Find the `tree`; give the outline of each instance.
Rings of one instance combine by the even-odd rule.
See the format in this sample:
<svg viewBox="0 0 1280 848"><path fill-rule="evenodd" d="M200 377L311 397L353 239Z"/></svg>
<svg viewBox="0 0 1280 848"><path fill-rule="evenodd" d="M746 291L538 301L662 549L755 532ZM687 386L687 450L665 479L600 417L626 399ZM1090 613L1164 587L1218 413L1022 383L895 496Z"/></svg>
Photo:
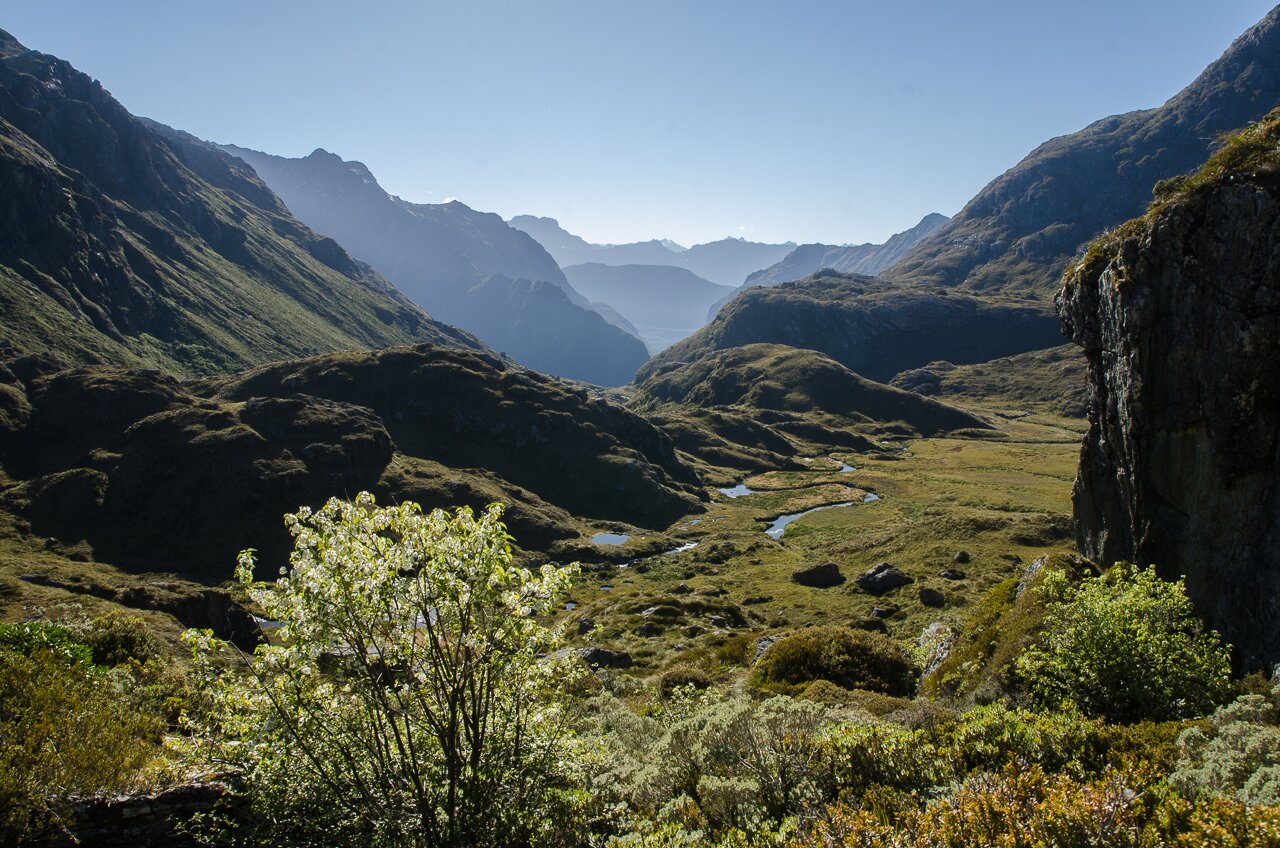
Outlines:
<svg viewBox="0 0 1280 848"><path fill-rule="evenodd" d="M1072 583L1058 571L1048 573L1040 589L1047 604L1041 639L1019 659L1018 666L1032 696L1044 707L1055 708L1070 700L1086 713L1114 721L1165 720L1202 716L1225 696L1229 680L1229 652L1215 631L1204 631L1185 592L1184 581L1164 581L1151 569L1120 562L1104 576Z"/></svg>
<svg viewBox="0 0 1280 848"><path fill-rule="evenodd" d="M241 553L236 577L269 618L282 622L278 643L259 647L241 672L217 668L209 634L189 634L215 697L201 736L213 740L212 755L243 773L252 839L282 838L290 844L349 844L418 846L523 845L536 842L549 805L566 795L570 739L556 692L573 672L554 656L555 636L538 621L569 583L577 567L543 566L537 574L515 565L499 505L492 505L477 518L470 510L424 512L414 503L380 508L367 492L348 503L334 498L314 513L305 507L285 520L296 540L289 567L273 585L253 582L253 552Z"/></svg>

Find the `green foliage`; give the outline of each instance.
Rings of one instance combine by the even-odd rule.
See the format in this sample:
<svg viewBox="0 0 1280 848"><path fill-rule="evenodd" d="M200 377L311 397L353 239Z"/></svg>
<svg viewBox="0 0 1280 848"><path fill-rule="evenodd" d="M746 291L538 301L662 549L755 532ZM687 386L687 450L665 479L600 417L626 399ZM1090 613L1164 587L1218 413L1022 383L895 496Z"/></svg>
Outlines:
<svg viewBox="0 0 1280 848"><path fill-rule="evenodd" d="M911 657L897 642L881 634L843 627L814 627L785 637L771 646L757 664L756 679L760 685L780 691L794 691L803 685L818 680L826 680L848 689L862 689L897 696L908 695L913 691L917 671Z"/></svg>
<svg viewBox="0 0 1280 848"><path fill-rule="evenodd" d="M596 732L608 748L605 771L597 780L605 793L624 804L632 818L677 822L689 828L724 834L736 828L750 832L794 814L818 797L816 760L826 711L818 705L778 696L757 703L745 697L726 698L716 693L680 689L654 716L640 717L613 699L606 701L597 720Z"/></svg>
<svg viewBox="0 0 1280 848"><path fill-rule="evenodd" d="M80 639L91 651L94 663L108 667L127 664L131 661L142 663L161 658L161 646L143 618L118 610L113 610L92 620L80 635Z"/></svg>
<svg viewBox="0 0 1280 848"><path fill-rule="evenodd" d="M711 685L711 679L705 672L691 666L682 664L674 666L664 671L659 678L658 689L661 698L670 698L677 689L688 687L696 689L705 689Z"/></svg>
<svg viewBox="0 0 1280 848"><path fill-rule="evenodd" d="M1017 663L1035 702L1052 709L1070 701L1087 714L1122 722L1184 718L1203 715L1226 695L1229 675L1229 652L1215 632L1203 632L1181 582L1165 582L1150 568L1144 569L1121 563L1101 578L1088 578L1074 585L1058 572L1048 574L1041 589L1047 605L1041 639Z"/></svg>
<svg viewBox="0 0 1280 848"><path fill-rule="evenodd" d="M111 677L96 669L75 651L67 652L65 628L30 627L5 627L6 648L0 650L0 840L8 844L57 826L66 812L68 796L125 790L137 784L145 765L156 755L162 721L134 709ZM9 648L16 641L27 650Z"/></svg>
<svg viewBox="0 0 1280 848"><path fill-rule="evenodd" d="M1100 771L1107 742L1106 727L1101 721L1088 719L1071 711L1041 713L1011 709L998 702L972 709L962 715L949 735L948 744L957 766L962 772L997 771L1011 762L1036 764L1051 772L1067 772L1079 775Z"/></svg>
<svg viewBox="0 0 1280 848"><path fill-rule="evenodd" d="M828 797L858 800L869 790L877 786L907 792L920 792L951 779L952 774L944 753L937 748L925 730L910 730L888 722L852 722L835 727L823 738L821 770Z"/></svg>
<svg viewBox="0 0 1280 848"><path fill-rule="evenodd" d="M1244 695L1214 712L1210 733L1198 728L1186 729L1177 740L1181 754L1175 771L1170 777L1171 782L1190 797L1206 794L1227 795L1249 804L1280 805L1280 686L1269 697L1253 694Z"/></svg>
<svg viewBox="0 0 1280 848"><path fill-rule="evenodd" d="M92 658L91 649L76 638L71 629L62 625L39 621L29 621L10 624L0 624L0 648L20 653L28 656L39 650L46 651L68 663L89 662Z"/></svg>
<svg viewBox="0 0 1280 848"><path fill-rule="evenodd" d="M333 499L315 513L305 508L285 519L296 540L288 574L272 585L254 585L252 554L243 553L236 575L267 616L283 622L279 644L260 646L243 672L222 672L212 661L212 637L189 632L212 707L195 734L211 743L196 748L217 762L233 763L244 775L249 815L244 838L301 845L453 846L547 844L568 831L581 799L568 776L576 761L558 692L572 679L574 662L555 658L555 635L538 622L567 587L576 568L545 566L536 574L516 566L497 504L476 518L469 509L425 514L413 503L381 508L364 492L351 503Z"/></svg>

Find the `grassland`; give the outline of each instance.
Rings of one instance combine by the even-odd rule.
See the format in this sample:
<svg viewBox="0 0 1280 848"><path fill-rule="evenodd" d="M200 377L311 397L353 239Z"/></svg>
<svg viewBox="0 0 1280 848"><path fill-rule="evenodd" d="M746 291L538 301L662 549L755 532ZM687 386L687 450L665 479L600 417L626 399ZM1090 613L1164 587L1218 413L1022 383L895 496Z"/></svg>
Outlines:
<svg viewBox="0 0 1280 848"><path fill-rule="evenodd" d="M727 676L753 654L746 644L773 632L820 624L864 623L878 605L890 635L914 644L928 625L938 621L958 629L975 603L995 585L1020 572L1038 556L1075 550L1070 524L1070 494L1083 422L1044 411L1022 410L998 421L998 436L986 438L921 438L901 444L899 451L868 455L833 453L809 457L812 470L766 472L742 481L756 493L732 499L718 494L706 514L683 518L666 530L661 543L698 542L686 553L652 556L654 537L638 535L620 549L636 553L626 566L587 565L563 618L580 642L630 652L641 676L677 662L690 662ZM860 590L854 579L879 562L890 562L915 581L879 597ZM836 562L846 582L826 589L801 586L791 579L794 571L823 562ZM763 532L773 518L823 504L853 503L800 517L777 542ZM921 588L943 593L943 606L927 606L920 598ZM962 572L961 580L941 577L947 570ZM616 563L618 549L600 551ZM850 473L837 470L846 463L855 467ZM863 502L868 491L880 500Z"/></svg>

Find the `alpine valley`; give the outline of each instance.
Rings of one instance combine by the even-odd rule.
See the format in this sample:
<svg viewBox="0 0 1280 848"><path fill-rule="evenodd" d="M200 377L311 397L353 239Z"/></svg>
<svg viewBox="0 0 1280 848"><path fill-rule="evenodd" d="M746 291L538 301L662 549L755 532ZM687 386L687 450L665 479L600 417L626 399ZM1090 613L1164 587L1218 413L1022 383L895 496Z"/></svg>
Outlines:
<svg viewBox="0 0 1280 848"><path fill-rule="evenodd" d="M1280 98L1280 6L1161 107L1107 117L1036 147L949 217L921 208L882 244L589 242L549 218L402 200L347 150L287 158L137 117L89 74L0 32L0 841L12 845L709 846L947 847L1280 845Z"/></svg>

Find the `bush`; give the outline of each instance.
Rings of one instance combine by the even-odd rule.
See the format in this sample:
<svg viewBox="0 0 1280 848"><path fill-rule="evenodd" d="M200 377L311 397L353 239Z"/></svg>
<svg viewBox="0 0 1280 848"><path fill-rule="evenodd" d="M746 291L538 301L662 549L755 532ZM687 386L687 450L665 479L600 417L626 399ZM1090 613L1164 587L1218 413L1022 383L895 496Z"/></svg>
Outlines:
<svg viewBox="0 0 1280 848"><path fill-rule="evenodd" d="M296 540L288 574L273 585L253 584L253 555L242 553L236 576L268 617L282 621L279 644L259 646L245 673L223 673L213 662L213 637L190 631L198 668L214 704L206 724L197 728L197 752L241 769L246 787L248 841L389 846L528 845L572 830L573 810L580 799L566 770L576 761L560 699L578 664L570 658L557 659L553 634L540 623L576 570L545 565L537 575L515 565L498 504L476 518L469 509L425 514L413 503L381 508L364 492L353 503L333 499L315 513L305 508L285 520Z"/></svg>
<svg viewBox="0 0 1280 848"><path fill-rule="evenodd" d="M895 696L910 695L914 687L916 670L911 657L898 643L881 634L841 627L814 627L785 637L771 646L757 664L756 678L759 685L779 691L793 692L812 681L825 680L848 689L862 689Z"/></svg>
<svg viewBox="0 0 1280 848"><path fill-rule="evenodd" d="M0 649L6 649L28 656L41 649L57 656L70 663L92 661L92 652L88 647L76 639L70 628L60 625L38 621L29 621L20 623L0 624Z"/></svg>
<svg viewBox="0 0 1280 848"><path fill-rule="evenodd" d="M1270 699L1259 695L1245 695L1216 711L1212 717L1212 730L1209 734L1198 728L1189 728L1177 740L1181 755L1170 782L1191 798L1204 794L1226 795L1249 804L1280 804L1280 716L1277 709L1280 690L1277 686Z"/></svg>
<svg viewBox="0 0 1280 848"><path fill-rule="evenodd" d="M665 670L659 678L658 689L659 696L664 699L670 698L677 689L688 687L699 690L705 689L711 685L711 679L705 672L687 665L678 665Z"/></svg>
<svg viewBox="0 0 1280 848"><path fill-rule="evenodd" d="M1051 772L1066 771L1077 776L1102 771L1107 743L1107 728L1100 721L1087 719L1075 712L1043 713L1009 709L999 702L975 708L963 714L949 735L948 745L958 768L965 772L998 770L1012 762L1036 764Z"/></svg>
<svg viewBox="0 0 1280 848"><path fill-rule="evenodd" d="M92 620L80 635L81 641L90 648L94 663L108 667L113 667L134 661L142 663L162 657L160 644L143 618L120 610L114 610Z"/></svg>
<svg viewBox="0 0 1280 848"><path fill-rule="evenodd" d="M778 696L757 703L745 697L726 698L714 692L678 691L654 717L637 716L615 701L609 701L598 732L610 751L604 759L606 773L596 780L639 817L669 820L718 833L741 829L753 832L771 822L777 823L817 799L816 764L826 711L818 705Z"/></svg>
<svg viewBox="0 0 1280 848"><path fill-rule="evenodd" d="M1143 569L1122 563L1100 578L1087 578L1074 585L1058 572L1047 574L1041 589L1047 603L1041 639L1019 659L1018 668L1034 701L1052 710L1069 701L1087 714L1122 722L1187 718L1205 714L1226 695L1229 679L1229 653L1215 632L1203 632L1181 582L1163 581L1152 568Z"/></svg>
<svg viewBox="0 0 1280 848"><path fill-rule="evenodd" d="M922 792L930 787L949 781L952 775L944 754L934 745L926 731L906 729L894 724L876 721L845 723L831 730L823 739L821 769L826 794L831 798L859 799L870 789L877 786L907 792Z"/></svg>
<svg viewBox="0 0 1280 848"><path fill-rule="evenodd" d="M162 722L131 708L111 678L77 655L82 652L65 650L65 629L19 627L20 638L14 638L15 629L6 630L6 644L53 643L54 648L38 647L28 651L0 648L0 840L9 845L58 825L65 813L68 796L125 790L137 784L144 766L155 756Z"/></svg>

